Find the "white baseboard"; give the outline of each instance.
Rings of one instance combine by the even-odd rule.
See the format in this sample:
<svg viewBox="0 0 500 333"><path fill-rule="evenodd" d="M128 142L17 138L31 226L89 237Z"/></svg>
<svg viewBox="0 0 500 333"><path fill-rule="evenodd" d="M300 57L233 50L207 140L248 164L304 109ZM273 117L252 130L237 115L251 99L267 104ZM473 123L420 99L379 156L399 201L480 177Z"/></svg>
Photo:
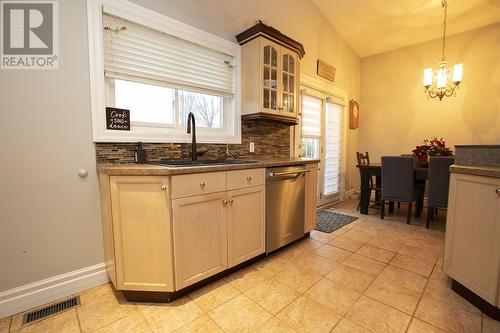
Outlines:
<svg viewBox="0 0 500 333"><path fill-rule="evenodd" d="M104 263L93 265L46 279L8 290L0 292L0 319L12 315L67 297L84 290L89 289L108 282L109 281Z"/></svg>
<svg viewBox="0 0 500 333"><path fill-rule="evenodd" d="M356 189L351 189L347 191L344 194L344 198L342 199L350 199L352 195L359 191L359 189L354 188Z"/></svg>

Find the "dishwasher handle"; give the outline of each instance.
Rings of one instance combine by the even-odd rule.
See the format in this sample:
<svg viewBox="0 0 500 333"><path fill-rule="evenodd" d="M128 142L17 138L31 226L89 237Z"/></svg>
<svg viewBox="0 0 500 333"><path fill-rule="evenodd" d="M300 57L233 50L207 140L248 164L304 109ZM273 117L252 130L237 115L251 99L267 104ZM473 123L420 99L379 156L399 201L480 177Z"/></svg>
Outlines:
<svg viewBox="0 0 500 333"><path fill-rule="evenodd" d="M269 177L276 177L288 175L298 175L304 173L310 172L310 170L302 169L304 170L298 170L282 172L271 172L269 173Z"/></svg>

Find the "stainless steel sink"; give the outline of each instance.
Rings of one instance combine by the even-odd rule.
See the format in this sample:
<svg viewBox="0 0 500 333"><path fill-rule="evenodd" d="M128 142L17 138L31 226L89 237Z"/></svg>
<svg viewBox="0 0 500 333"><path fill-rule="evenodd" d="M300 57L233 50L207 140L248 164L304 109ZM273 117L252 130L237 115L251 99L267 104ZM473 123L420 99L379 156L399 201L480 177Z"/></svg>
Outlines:
<svg viewBox="0 0 500 333"><path fill-rule="evenodd" d="M233 159L216 159L214 160L199 160L195 161L187 160L169 160L153 161L149 161L150 164L159 165L169 167L183 167L194 166L217 165L228 165L239 164L256 163L258 162L253 160Z"/></svg>

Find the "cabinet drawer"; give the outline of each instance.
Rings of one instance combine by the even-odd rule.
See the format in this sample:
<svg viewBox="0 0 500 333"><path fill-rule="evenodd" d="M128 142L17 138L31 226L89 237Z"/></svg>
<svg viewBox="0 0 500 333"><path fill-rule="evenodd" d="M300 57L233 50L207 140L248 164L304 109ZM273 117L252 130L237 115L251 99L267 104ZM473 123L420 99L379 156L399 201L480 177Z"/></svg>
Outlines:
<svg viewBox="0 0 500 333"><path fill-rule="evenodd" d="M173 199L217 192L226 191L226 172L201 173L172 176L172 197Z"/></svg>
<svg viewBox="0 0 500 333"><path fill-rule="evenodd" d="M260 185L265 185L265 171L264 167L259 169L249 169L233 171L227 171L227 189L230 190Z"/></svg>

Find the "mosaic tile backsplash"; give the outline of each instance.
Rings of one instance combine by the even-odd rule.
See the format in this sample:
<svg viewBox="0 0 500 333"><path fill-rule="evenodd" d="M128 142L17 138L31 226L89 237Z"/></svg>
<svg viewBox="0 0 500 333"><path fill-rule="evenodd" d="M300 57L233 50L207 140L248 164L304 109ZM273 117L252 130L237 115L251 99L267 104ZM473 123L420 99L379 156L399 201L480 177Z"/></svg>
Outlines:
<svg viewBox="0 0 500 333"><path fill-rule="evenodd" d="M290 154L290 126L284 124L262 120L242 120L242 144L229 144L229 158L251 159L255 158L278 157L288 157ZM97 163L134 163L134 151L137 147L137 143L96 143L96 155ZM146 151L147 159L152 161L156 160L175 159L190 159L191 149L191 144L161 143L143 143L143 147ZM226 157L227 144L197 144L197 150L206 152L200 159L217 159ZM249 142L255 142L255 153L249 153Z"/></svg>

